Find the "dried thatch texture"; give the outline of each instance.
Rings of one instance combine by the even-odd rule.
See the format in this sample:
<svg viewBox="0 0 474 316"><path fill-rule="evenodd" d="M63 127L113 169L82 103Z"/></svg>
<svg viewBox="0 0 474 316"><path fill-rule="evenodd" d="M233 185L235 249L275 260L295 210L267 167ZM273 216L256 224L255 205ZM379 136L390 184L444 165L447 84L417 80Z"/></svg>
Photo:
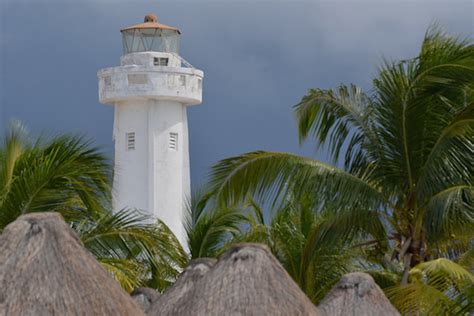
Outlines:
<svg viewBox="0 0 474 316"><path fill-rule="evenodd" d="M192 260L184 271L174 285L170 288L153 303L149 309L147 314L152 315L181 315L182 308L192 297L201 295L195 292L195 285L214 265L217 260L210 258L202 258L198 259Z"/></svg>
<svg viewBox="0 0 474 316"><path fill-rule="evenodd" d="M216 265L196 283L191 296L179 306L174 306L175 315L312 315L318 315L317 309L299 288L276 259L265 246L256 244L241 244L234 247L222 255ZM159 315L150 307L149 315Z"/></svg>
<svg viewBox="0 0 474 316"><path fill-rule="evenodd" d="M58 213L32 213L20 217L14 222L7 226L0 238L0 314L9 315L143 315L143 313L130 297L110 276L82 245L80 241Z"/></svg>
<svg viewBox="0 0 474 316"><path fill-rule="evenodd" d="M143 311L146 311L152 303L158 299L160 295L157 291L151 288L137 288L130 294L134 301L141 307Z"/></svg>
<svg viewBox="0 0 474 316"><path fill-rule="evenodd" d="M319 306L322 313L329 316L347 315L368 316L393 316L400 315L398 311L392 306L390 302L385 296L383 292L375 282L371 276L365 273L350 273L343 276L340 281L336 284L323 300Z"/></svg>

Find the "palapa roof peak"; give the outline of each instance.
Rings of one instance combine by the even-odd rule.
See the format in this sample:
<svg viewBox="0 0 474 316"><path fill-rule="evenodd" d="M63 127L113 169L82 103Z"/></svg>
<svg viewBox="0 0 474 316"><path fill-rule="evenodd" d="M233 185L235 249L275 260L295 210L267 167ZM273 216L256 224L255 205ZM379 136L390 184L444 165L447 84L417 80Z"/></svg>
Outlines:
<svg viewBox="0 0 474 316"><path fill-rule="evenodd" d="M148 315L274 315L319 315L317 309L295 283L266 246L257 244L239 244L226 251L219 259L217 263L193 285L192 291L187 291L188 295L177 304L167 308L166 311L173 311L173 313L163 313L163 309L155 309L154 303L148 311ZM164 300L160 300L164 304L168 303Z"/></svg>
<svg viewBox="0 0 474 316"><path fill-rule="evenodd" d="M102 267L83 246L79 239L58 213L31 213L20 217L6 227L0 237L0 310L7 315L144 315L140 309L120 286Z"/></svg>
<svg viewBox="0 0 474 316"><path fill-rule="evenodd" d="M372 316L396 316L401 314L393 307L380 288L369 274L357 272L344 275L341 279L330 291L323 300L319 306L320 310L326 315L343 316L349 315Z"/></svg>
<svg viewBox="0 0 474 316"><path fill-rule="evenodd" d="M196 281L202 278L216 263L218 259L212 258L199 258L197 259L191 260L186 268L180 276L176 283L176 284L180 284L188 281L192 279L192 280Z"/></svg>
<svg viewBox="0 0 474 316"><path fill-rule="evenodd" d="M167 290L154 302L152 304L147 311L147 315L180 315L180 309L191 297L198 296L200 294L195 292L195 284L213 267L217 260L212 258L198 258L200 259L191 260L189 264L172 287Z"/></svg>
<svg viewBox="0 0 474 316"><path fill-rule="evenodd" d="M141 307L143 311L146 311L152 303L158 299L160 295L155 289L143 287L141 287L134 290L130 293L130 295L135 302L136 303Z"/></svg>

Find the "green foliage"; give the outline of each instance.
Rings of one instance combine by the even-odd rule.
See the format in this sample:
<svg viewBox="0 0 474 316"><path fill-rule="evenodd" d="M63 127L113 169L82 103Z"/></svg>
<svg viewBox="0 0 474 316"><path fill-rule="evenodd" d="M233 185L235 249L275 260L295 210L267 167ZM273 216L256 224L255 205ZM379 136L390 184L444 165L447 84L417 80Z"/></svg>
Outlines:
<svg viewBox="0 0 474 316"><path fill-rule="evenodd" d="M419 56L413 59L399 62L385 62L374 80L374 90L371 96L354 86L342 86L335 90L312 89L295 108L301 141L314 136L318 146L328 148L334 162L339 162L343 150L344 170L311 159L290 154L258 151L223 160L213 167L211 183L220 200L231 204L243 199L249 194L257 198L281 201L285 195L311 192L320 199L320 204L354 209L352 221L357 221L359 217L358 209L370 210L399 235L422 243L433 242L443 236L472 233L474 213L472 199L474 187L474 46L468 42L453 38L433 27L426 35Z"/></svg>
<svg viewBox="0 0 474 316"><path fill-rule="evenodd" d="M234 208L216 207L213 203L211 194L205 194L199 191L193 195L188 207L188 212L185 221L189 251L192 259L203 257L215 257L224 250L223 246L241 233L242 226L246 220L245 215L238 209Z"/></svg>
<svg viewBox="0 0 474 316"><path fill-rule="evenodd" d="M295 195L301 195L309 189L320 196L324 196L331 203L337 202L341 204L353 201L353 195L356 194L361 197L359 202L373 207L381 203L381 196L376 187L344 171L324 163L307 158L287 153L258 151L223 160L213 167L211 183L212 190L217 192L219 198L231 205L243 200L249 194L264 200L270 198L277 201L289 192ZM337 199L334 199L334 192L338 192Z"/></svg>
<svg viewBox="0 0 474 316"><path fill-rule="evenodd" d="M223 160L212 168L209 193L195 195L190 202L185 224L191 258L216 257L235 242L259 242L266 243L294 280L316 304L345 272L366 269L386 291L393 303L404 313L431 314L463 314L473 309L472 242L474 222L474 46L471 42L452 37L433 26L427 33L417 58L401 61L384 61L369 94L354 85L342 85L335 89L311 89L295 108L300 142L313 138L318 149L325 149L330 153L331 164L288 153L256 151ZM58 211L79 235L85 246L127 291L145 285L163 290L173 282L189 258L164 222L154 221L134 209L111 213L110 165L103 155L80 137L64 136L31 142L20 125L8 131L0 150L0 230L26 212ZM272 213L266 218L264 210L271 209Z"/></svg>
<svg viewBox="0 0 474 316"><path fill-rule="evenodd" d="M298 199L287 200L280 208L273 211L268 224L265 224L261 208L254 200L250 199L248 207L250 226L246 229L246 233L239 238L239 242L258 242L267 244L270 249L289 274L314 303L318 303L330 289L340 278L344 274L351 270L355 253L344 239L337 239L333 229L337 218L333 213L317 211L313 200L306 195Z"/></svg>
<svg viewBox="0 0 474 316"><path fill-rule="evenodd" d="M169 229L161 222L151 222L150 218L132 210L124 210L114 213L110 211L111 200L110 185L111 167L105 156L80 137L64 135L47 140L39 139L32 142L21 125L16 124L7 133L0 148L0 232L7 225L23 214L30 212L59 212L78 234L85 246L128 292L139 286L148 285L163 290L175 279L186 262L186 255L181 246Z"/></svg>
<svg viewBox="0 0 474 316"><path fill-rule="evenodd" d="M345 239L341 239L337 229L340 223L344 221L345 217L329 212L324 212L315 209L315 201L308 196L286 200L280 208L274 209L267 223L264 215L263 208L253 199L249 198L246 202L230 208L224 207L216 203L213 194L196 193L191 201L187 218L187 228L189 248L192 260L199 257L216 257L233 244L245 242L257 242L266 244L294 280L315 303L319 302L340 277L352 267L355 253Z"/></svg>
<svg viewBox="0 0 474 316"><path fill-rule="evenodd" d="M460 265L447 259L442 258L425 262L414 267L410 272L410 284L389 287L386 291L388 296L397 308L403 313L409 314L415 312L419 315L467 315L473 310L474 306L473 296L474 292L474 276L470 272Z"/></svg>
<svg viewBox="0 0 474 316"><path fill-rule="evenodd" d="M84 245L104 266L126 290L131 291L135 288L142 286L151 286L161 291L170 285L176 278L186 263L187 256L176 238L167 226L162 221L152 221L149 216L143 215L137 210L125 210L114 213L105 212L95 219L83 219L77 223L73 223L73 227L79 235Z"/></svg>
<svg viewBox="0 0 474 316"><path fill-rule="evenodd" d="M396 282L407 283L410 269L422 262L442 257L454 258L472 245L474 225L474 45L469 41L450 36L435 26L428 30L417 57L402 61L384 61L373 81L373 88L369 94L354 85L342 85L336 89L311 89L295 107L300 143L313 137L317 147L328 150L333 165L344 166L340 168L315 160L287 153L256 151L223 160L213 166L210 183L219 203L230 206L243 201L250 196L267 204L282 206L290 199L298 199L309 194L317 201L318 206L312 209L316 212L326 210L335 216L323 217L324 224L306 239L299 232L284 226L280 227L282 236L296 238L295 245L314 240L308 244L308 253L317 252L318 243L339 240L358 242L371 259L378 258L378 278L386 287ZM451 310L451 296L445 292L435 293L431 284L411 283L413 299L425 290L435 297L444 297L441 310ZM389 261L397 260L403 269L394 273L388 272L383 261L389 252ZM287 256L301 259L292 247L282 260ZM262 226L256 226L257 236L262 237ZM465 306L455 300L456 307ZM286 264L288 270L294 269L291 264Z"/></svg>
<svg viewBox="0 0 474 316"><path fill-rule="evenodd" d="M104 202L109 200L110 192L109 182L110 170L107 160L88 142L79 137L63 135L47 141L38 140L34 143L29 141L23 128L18 125L7 132L3 146L0 150L0 230L21 215L28 212L35 212L54 211L62 213L66 219L77 216L86 209L95 210L104 207Z"/></svg>

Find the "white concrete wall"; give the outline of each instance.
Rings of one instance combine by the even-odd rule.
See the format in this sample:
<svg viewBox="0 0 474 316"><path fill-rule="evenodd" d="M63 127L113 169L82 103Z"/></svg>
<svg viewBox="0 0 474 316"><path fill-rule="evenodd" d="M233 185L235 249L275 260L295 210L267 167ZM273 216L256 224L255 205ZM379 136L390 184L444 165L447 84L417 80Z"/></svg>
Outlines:
<svg viewBox="0 0 474 316"><path fill-rule="evenodd" d="M142 65L146 66L153 67L154 59L155 57L160 58L160 57L164 58L168 58L169 62L168 63L168 67L174 67L181 68L181 63L180 59L173 54L164 52L154 52L148 51L150 52L141 52L128 54L121 56L120 61L120 66L133 65Z"/></svg>
<svg viewBox="0 0 474 316"><path fill-rule="evenodd" d="M114 129L115 149L114 200L114 208L118 210L124 208L138 208L164 221L184 245L185 237L183 226L183 218L185 210L185 200L190 194L188 139L186 113L186 107L178 102L166 101L146 100L141 102L117 104L115 108L115 125ZM135 149L131 150L127 148L126 133L135 132ZM178 136L176 149L170 148L170 133L174 133Z"/></svg>
<svg viewBox="0 0 474 316"><path fill-rule="evenodd" d="M149 160L151 167L151 174L153 177L151 203L154 214L168 225L180 240L184 240L183 219L185 208L185 199L190 195L189 176L189 161L187 143L188 136L187 131L186 110L185 106L175 102L160 102L150 107L148 120L149 124L149 135L153 135L153 140L150 140L151 150L151 156ZM170 133L177 135L177 145L176 149L170 148Z"/></svg>
<svg viewBox="0 0 474 316"><path fill-rule="evenodd" d="M188 128L186 106L202 103L202 80L203 74L201 70L180 67L181 61L173 54L154 52L127 54L120 59L123 66L103 69L98 72L99 82L99 98L101 103L115 105L114 123L115 159L113 191L114 209L131 208L140 209L164 221L183 244L187 248L183 223L186 199L190 197L190 174ZM130 74L146 75L146 82L138 84L131 84L128 79ZM169 57L169 66L153 66L153 57ZM135 149L128 151L126 133L135 133ZM170 133L176 133L178 136L177 149L170 148ZM182 74L186 77L184 86L179 79ZM197 81L201 79L201 86Z"/></svg>
<svg viewBox="0 0 474 316"><path fill-rule="evenodd" d="M98 73L99 81L99 99L101 103L110 104L127 100L140 99L149 99L170 100L179 102L186 105L193 105L200 104L202 100L202 84L203 72L197 69L192 68L176 67L176 57L171 54L165 53L134 53L122 57L122 62L126 64L119 67L114 67L101 69ZM169 55L169 66L153 66L153 60L155 56ZM129 79L129 75L142 75L146 76L146 82L142 84L130 84ZM181 84L180 77L184 77L185 81L185 85ZM128 64L132 62L139 62L143 64Z"/></svg>
<svg viewBox="0 0 474 316"><path fill-rule="evenodd" d="M130 207L150 211L148 200L149 193L148 186L148 158L149 160L148 118L149 106L146 101L138 102L134 104L126 103L118 103L115 107L114 132L115 152L114 180L113 185L113 196L114 208L117 210ZM126 133L135 132L135 150L127 150Z"/></svg>

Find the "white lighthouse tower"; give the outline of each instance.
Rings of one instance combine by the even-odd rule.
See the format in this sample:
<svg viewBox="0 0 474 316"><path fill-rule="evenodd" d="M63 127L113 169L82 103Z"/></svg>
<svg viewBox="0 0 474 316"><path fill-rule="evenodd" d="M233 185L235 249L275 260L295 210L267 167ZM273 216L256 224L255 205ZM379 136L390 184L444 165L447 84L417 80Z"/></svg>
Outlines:
<svg viewBox="0 0 474 316"><path fill-rule="evenodd" d="M190 194L190 172L188 140L187 106L200 104L202 100L202 86L203 72L194 68L178 55L180 31L176 28L160 24L154 14L145 15L144 23L121 29L123 41L123 55L120 60L120 66L102 69L98 73L100 103L114 105L114 118L113 137L115 145L115 160L113 190L114 209L133 208L140 209L164 221L184 245L185 237L183 223L185 200Z"/></svg>

